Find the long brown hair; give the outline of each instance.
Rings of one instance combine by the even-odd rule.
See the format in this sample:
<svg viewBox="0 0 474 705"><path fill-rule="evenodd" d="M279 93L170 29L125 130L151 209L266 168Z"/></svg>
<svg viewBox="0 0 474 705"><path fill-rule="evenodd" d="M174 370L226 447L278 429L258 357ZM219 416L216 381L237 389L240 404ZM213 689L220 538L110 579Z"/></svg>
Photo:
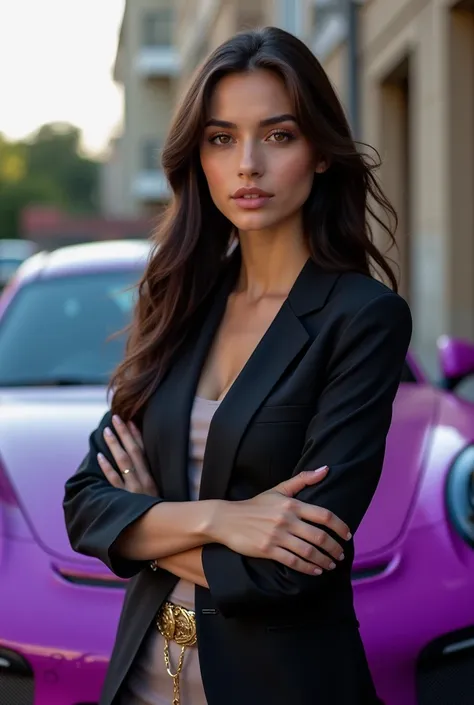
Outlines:
<svg viewBox="0 0 474 705"><path fill-rule="evenodd" d="M304 207L304 223L312 258L323 269L335 271L357 271L370 275L374 265L397 289L397 283L391 268L373 241L370 219L375 219L394 242L395 212L381 190L372 172L380 163L357 149L341 105L323 68L305 44L292 35L278 28L268 27L237 34L214 51L198 71L175 116L162 155L162 164L173 193L172 200L157 229L154 249L139 287L139 296L129 334L125 358L112 376L110 387L113 392L112 409L126 420L135 417L150 397L185 339L199 308L211 291L224 265L225 257L234 234L233 224L213 204L200 162L199 149L211 94L218 81L227 74L262 68L276 72L284 81L293 103L300 128L329 166L324 174L315 174L313 188Z"/></svg>

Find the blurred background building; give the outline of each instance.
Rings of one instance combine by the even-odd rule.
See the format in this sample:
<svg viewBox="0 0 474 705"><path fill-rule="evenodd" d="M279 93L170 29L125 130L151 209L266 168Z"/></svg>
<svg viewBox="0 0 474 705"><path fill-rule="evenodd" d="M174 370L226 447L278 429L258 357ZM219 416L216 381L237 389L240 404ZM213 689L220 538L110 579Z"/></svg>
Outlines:
<svg viewBox="0 0 474 705"><path fill-rule="evenodd" d="M316 20L312 45L357 124L357 137L377 147L383 159L382 182L399 215L398 241L403 293L410 302L416 322L414 344L429 367L434 371L436 359L435 340L443 332L473 339L474 332L474 2L470 0L370 0L362 3L352 3L322 2L316 2Z"/></svg>

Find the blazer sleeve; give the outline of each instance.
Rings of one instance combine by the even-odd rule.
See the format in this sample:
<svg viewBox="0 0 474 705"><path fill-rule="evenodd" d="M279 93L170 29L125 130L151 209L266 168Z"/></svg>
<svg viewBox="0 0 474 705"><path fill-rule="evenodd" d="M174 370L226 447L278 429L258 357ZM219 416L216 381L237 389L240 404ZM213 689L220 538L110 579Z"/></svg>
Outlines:
<svg viewBox="0 0 474 705"><path fill-rule="evenodd" d="M314 415L308 427L302 454L293 473L329 465L328 476L318 485L306 488L296 497L302 501L327 508L347 523L354 535L369 506L381 475L387 436L391 422L393 402L398 388L412 330L411 314L407 304L400 296L390 292L370 301L351 318L340 337L330 361L325 387L317 401ZM295 571L275 561L242 556L223 545L210 544L203 547L203 567L211 593L223 616L232 617L273 606L281 606L308 593L317 597L341 578L340 571L346 571L350 580L350 572L343 561L334 571L325 571L321 576L310 576Z"/></svg>
<svg viewBox="0 0 474 705"><path fill-rule="evenodd" d="M105 414L96 430L89 437L89 451L76 472L66 483L63 506L67 531L72 548L77 552L98 558L113 572L121 578L131 578L149 564L149 562L131 560L120 557L114 550L114 543L123 531L152 507L163 500L159 498L140 494L134 494L111 486L103 474L97 460L97 455L100 451L119 472L103 437L103 432L106 426L112 426L112 415L110 411Z"/></svg>

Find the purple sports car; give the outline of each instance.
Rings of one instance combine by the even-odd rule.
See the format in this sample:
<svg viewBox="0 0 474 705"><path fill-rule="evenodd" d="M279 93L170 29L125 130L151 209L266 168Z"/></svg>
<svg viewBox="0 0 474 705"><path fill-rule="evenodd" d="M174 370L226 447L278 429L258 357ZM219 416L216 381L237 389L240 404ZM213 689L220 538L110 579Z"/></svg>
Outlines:
<svg viewBox="0 0 474 705"><path fill-rule="evenodd" d="M87 438L106 410L105 386L108 375L123 354L123 339L105 340L129 322L135 288L150 249L147 242L85 244L35 256L22 266L0 301L0 705L92 705L97 704L122 602L124 584L97 561L72 553L66 534L62 509L63 485L87 451ZM357 535L353 581L358 616L371 667L380 694L387 705L473 705L474 694L474 405L456 397L449 389L474 372L474 346L446 339L439 345L446 389L429 384L413 359L409 358L396 402L383 475L377 494Z"/></svg>

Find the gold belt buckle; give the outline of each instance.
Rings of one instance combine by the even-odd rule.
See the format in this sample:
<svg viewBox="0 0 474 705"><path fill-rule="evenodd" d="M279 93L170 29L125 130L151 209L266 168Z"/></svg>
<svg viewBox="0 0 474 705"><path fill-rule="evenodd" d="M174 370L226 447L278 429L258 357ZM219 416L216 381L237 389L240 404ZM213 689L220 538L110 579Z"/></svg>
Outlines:
<svg viewBox="0 0 474 705"><path fill-rule="evenodd" d="M164 638L170 641L172 640L181 646L193 646L197 640L195 612L169 602L165 602L162 606L158 615L157 622L158 629Z"/></svg>
<svg viewBox="0 0 474 705"><path fill-rule="evenodd" d="M180 685L179 681L181 672L183 667L185 649L196 644L197 638L195 612L169 602L165 602L161 607L157 617L156 623L159 631L164 639L164 658L166 669L168 674L173 680L173 705L180 705ZM169 648L169 641L173 641L182 647L175 673L172 671Z"/></svg>

